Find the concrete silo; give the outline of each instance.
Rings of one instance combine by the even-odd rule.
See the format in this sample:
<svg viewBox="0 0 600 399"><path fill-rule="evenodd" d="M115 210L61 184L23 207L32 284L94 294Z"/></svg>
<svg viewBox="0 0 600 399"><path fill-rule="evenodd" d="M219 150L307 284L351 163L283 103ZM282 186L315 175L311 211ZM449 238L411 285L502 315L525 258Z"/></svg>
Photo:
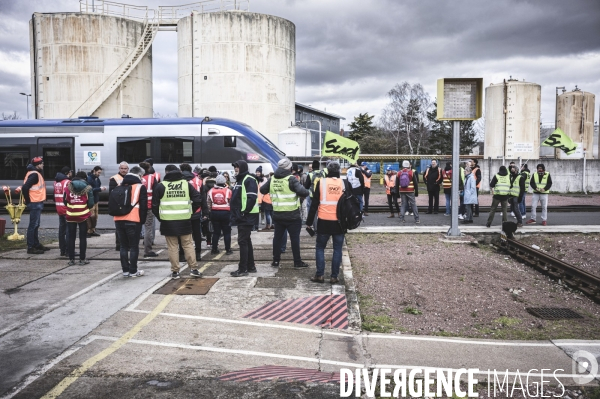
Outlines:
<svg viewBox="0 0 600 399"><path fill-rule="evenodd" d="M194 11L191 15L181 19L177 24L178 38L179 92L179 117L200 117L211 116L235 119L247 123L276 143L278 132L288 127L294 120L295 98L295 25L288 20L274 16L242 11L228 11L203 13Z"/></svg>
<svg viewBox="0 0 600 399"><path fill-rule="evenodd" d="M579 89L561 94L557 99L557 126L576 143L581 143L586 152L586 158L590 159L593 158L594 125L595 103L595 95L591 93L583 91ZM561 150L557 150L556 155L558 159L573 158L582 158L584 154L579 153L568 156Z"/></svg>
<svg viewBox="0 0 600 399"><path fill-rule="evenodd" d="M537 84L510 79L498 84L491 84L485 91L485 157L512 159L516 160L520 157L526 159L539 159L540 133L541 94L541 86Z"/></svg>
<svg viewBox="0 0 600 399"><path fill-rule="evenodd" d="M112 14L84 13L35 13L30 22L33 110L36 119L71 118L81 116L118 117L126 113L132 117L153 117L151 44L158 25L140 19L136 20Z"/></svg>

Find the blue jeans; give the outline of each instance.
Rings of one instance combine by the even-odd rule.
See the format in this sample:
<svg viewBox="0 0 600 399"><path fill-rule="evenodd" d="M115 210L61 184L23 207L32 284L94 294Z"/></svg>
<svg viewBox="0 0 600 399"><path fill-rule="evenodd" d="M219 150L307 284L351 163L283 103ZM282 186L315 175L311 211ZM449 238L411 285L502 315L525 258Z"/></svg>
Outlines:
<svg viewBox="0 0 600 399"><path fill-rule="evenodd" d="M364 195L354 195L358 198L360 207L360 210L362 213L364 204L363 196Z"/></svg>
<svg viewBox="0 0 600 399"><path fill-rule="evenodd" d="M30 202L27 206L30 212L30 218L28 227L27 232L27 243L28 249L37 248L40 244L38 234L38 229L39 231L41 213L43 209L43 202Z"/></svg>
<svg viewBox="0 0 600 399"><path fill-rule="evenodd" d="M61 255L67 253L69 236L68 231L66 217L65 215L59 215L59 231L58 229L59 246Z"/></svg>
<svg viewBox="0 0 600 399"><path fill-rule="evenodd" d="M316 276L323 276L325 272L325 256L324 252L330 237L332 237L333 247L333 251L331 275L332 278L337 278L338 276L342 258L342 250L345 234L322 234L318 233L316 240Z"/></svg>
<svg viewBox="0 0 600 399"><path fill-rule="evenodd" d="M131 222L127 221L115 221L116 231L120 244L120 261L123 272L133 274L137 273L137 266L139 255L139 246L140 234L142 226L142 223Z"/></svg>
<svg viewBox="0 0 600 399"><path fill-rule="evenodd" d="M266 225L270 225L274 224L272 222L273 210L264 210L264 213L266 221Z"/></svg>
<svg viewBox="0 0 600 399"><path fill-rule="evenodd" d="M524 194L522 200L519 204L519 210L522 216L526 214L526 204L525 200L526 194Z"/></svg>
<svg viewBox="0 0 600 399"><path fill-rule="evenodd" d="M284 235L287 236L285 231L286 229L290 236L293 256L295 265L302 261L300 253L300 233L302 225L300 218L296 220L287 222L276 222L273 241L273 260L279 263L281 255L281 250L283 245L282 240L284 239Z"/></svg>
<svg viewBox="0 0 600 399"><path fill-rule="evenodd" d="M445 198L446 206L445 204L446 210L445 214L451 214L451 200L452 196L451 193L445 193Z"/></svg>

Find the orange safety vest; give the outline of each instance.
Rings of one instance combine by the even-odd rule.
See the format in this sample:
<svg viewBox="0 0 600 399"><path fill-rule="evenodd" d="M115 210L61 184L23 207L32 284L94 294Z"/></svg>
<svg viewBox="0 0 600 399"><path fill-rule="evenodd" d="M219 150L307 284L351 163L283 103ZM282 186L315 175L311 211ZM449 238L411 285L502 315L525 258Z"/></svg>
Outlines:
<svg viewBox="0 0 600 399"><path fill-rule="evenodd" d="M91 214L90 210L87 205L88 199L88 195L93 195L92 193L79 195L71 193L67 186L65 192L67 205L66 206L66 218L67 222L72 222L79 223L84 221L88 219Z"/></svg>
<svg viewBox="0 0 600 399"><path fill-rule="evenodd" d="M371 177L366 177L368 176L364 175L364 182L365 188L369 188L370 190L371 186Z"/></svg>
<svg viewBox="0 0 600 399"><path fill-rule="evenodd" d="M396 177L393 173L391 176L387 174L384 177L386 189L386 194L391 194L391 188L395 187L396 179Z"/></svg>
<svg viewBox="0 0 600 399"><path fill-rule="evenodd" d="M42 202L46 200L46 195L45 182L43 178L42 174L37 171L29 171L26 175L23 182L24 185L28 178L31 173L38 173L38 184L30 188L29 193L29 202Z"/></svg>
<svg viewBox="0 0 600 399"><path fill-rule="evenodd" d="M122 181L123 181L124 177L117 173L110 178L115 180L117 184L117 185L121 185Z"/></svg>
<svg viewBox="0 0 600 399"><path fill-rule="evenodd" d="M475 180L477 176L476 175L476 171L480 170L480 168L476 166L477 167L472 168L472 171L473 175L475 178ZM477 188L479 189L481 185L482 180L480 180L480 182L476 185L476 189Z"/></svg>
<svg viewBox="0 0 600 399"><path fill-rule="evenodd" d="M54 197L56 209L59 216L65 216L67 209L63 201L65 191L67 186L70 181L69 179L65 179L61 181L54 183Z"/></svg>
<svg viewBox="0 0 600 399"><path fill-rule="evenodd" d="M139 201L142 184L132 184L131 197L131 203L133 207L132 211L126 215L120 216L114 216L114 221L127 221L140 223L139 205Z"/></svg>
<svg viewBox="0 0 600 399"><path fill-rule="evenodd" d="M148 209L152 209L152 195L154 182L156 181L156 174L147 174L149 175L144 175L142 178L142 183L147 189L148 201L147 205Z"/></svg>
<svg viewBox="0 0 600 399"><path fill-rule="evenodd" d="M262 202L270 204L272 204L272 199L271 201L270 193L268 193L263 195Z"/></svg>
<svg viewBox="0 0 600 399"><path fill-rule="evenodd" d="M450 189L452 186L452 172L451 170L447 172L448 171L443 170L442 173L443 178L442 185L444 189Z"/></svg>
<svg viewBox="0 0 600 399"><path fill-rule="evenodd" d="M215 186L209 191L209 195L211 199L212 203L211 210L216 211L230 211L230 200L232 195L232 191L226 187L221 187Z"/></svg>
<svg viewBox="0 0 600 399"><path fill-rule="evenodd" d="M321 194L318 209L318 218L324 220L337 221L337 207L338 201L342 194L344 189L343 181L339 178L325 178L320 180L321 186Z"/></svg>
<svg viewBox="0 0 600 399"><path fill-rule="evenodd" d="M263 201L264 193L263 195L260 191L260 188L266 183L267 179L263 179L263 182L258 184L258 189L259 187L258 194L258 199L257 197L258 204L261 204Z"/></svg>

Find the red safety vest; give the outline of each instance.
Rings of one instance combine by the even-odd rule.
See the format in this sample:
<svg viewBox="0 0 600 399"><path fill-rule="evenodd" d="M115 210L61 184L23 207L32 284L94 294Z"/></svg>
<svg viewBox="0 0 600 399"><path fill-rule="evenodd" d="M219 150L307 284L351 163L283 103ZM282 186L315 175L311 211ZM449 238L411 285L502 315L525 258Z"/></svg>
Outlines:
<svg viewBox="0 0 600 399"><path fill-rule="evenodd" d="M114 221L127 221L140 223L139 205L139 201L142 184L132 184L131 197L131 204L135 204L131 212L126 215L120 216L114 216Z"/></svg>
<svg viewBox="0 0 600 399"><path fill-rule="evenodd" d="M91 214L90 210L87 205L88 199L88 194L84 194L80 195L71 193L67 184L65 188L64 195L66 199L66 214L65 214L67 222L72 222L79 223L84 221L88 219Z"/></svg>
<svg viewBox="0 0 600 399"><path fill-rule="evenodd" d="M147 205L148 209L152 209L152 195L154 183L157 181L156 178L156 174L147 174L149 175L144 175L142 178L142 183L147 189L148 201Z"/></svg>
<svg viewBox="0 0 600 399"><path fill-rule="evenodd" d="M226 187L222 187L214 186L209 192L210 197L212 202L212 211L230 211L230 200L232 195L232 191Z"/></svg>
<svg viewBox="0 0 600 399"><path fill-rule="evenodd" d="M63 179L62 181L54 183L54 197L56 209L59 216L65 216L67 209L63 201L65 191L67 186L70 181L69 179Z"/></svg>
<svg viewBox="0 0 600 399"><path fill-rule="evenodd" d="M403 169L397 174L399 175L403 172L408 172L409 182L409 186L406 188L399 187L399 191L402 192L412 192L416 191L414 189L413 174L412 170L406 169L407 168Z"/></svg>
<svg viewBox="0 0 600 399"><path fill-rule="evenodd" d="M337 221L337 207L338 201L342 194L344 187L342 179L338 178L325 178L320 180L320 200L318 208L318 218L324 220Z"/></svg>

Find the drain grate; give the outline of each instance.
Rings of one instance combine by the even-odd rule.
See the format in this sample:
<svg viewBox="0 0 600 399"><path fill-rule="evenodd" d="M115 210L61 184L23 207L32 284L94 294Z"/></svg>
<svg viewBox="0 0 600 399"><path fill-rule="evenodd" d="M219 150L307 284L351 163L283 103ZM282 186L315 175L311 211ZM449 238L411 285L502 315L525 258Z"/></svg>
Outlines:
<svg viewBox="0 0 600 399"><path fill-rule="evenodd" d="M525 308L529 313L539 318L548 320L571 319L579 319L584 317L573 310L566 308Z"/></svg>
<svg viewBox="0 0 600 399"><path fill-rule="evenodd" d="M154 292L154 294L171 295L169 294L182 295L206 295L211 288L220 278L192 278L186 279L182 278L177 280L171 280Z"/></svg>

